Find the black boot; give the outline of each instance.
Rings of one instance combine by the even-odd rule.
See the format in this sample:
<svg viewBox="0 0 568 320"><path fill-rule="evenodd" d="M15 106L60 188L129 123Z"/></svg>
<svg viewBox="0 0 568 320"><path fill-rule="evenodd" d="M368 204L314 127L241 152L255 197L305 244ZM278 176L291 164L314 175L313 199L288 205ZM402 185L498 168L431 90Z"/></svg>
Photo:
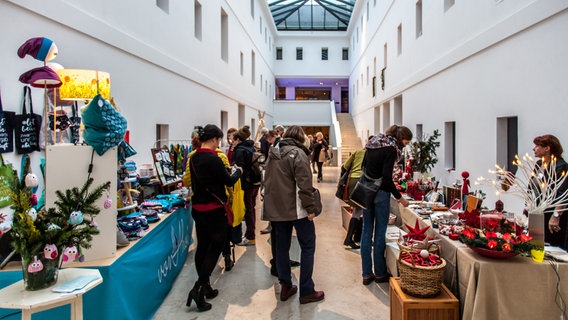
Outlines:
<svg viewBox="0 0 568 320"><path fill-rule="evenodd" d="M347 246L351 247L353 249L359 249L360 247L353 240L353 235L356 227L357 221L359 219L351 218L349 224L347 233L346 237L344 241L344 245Z"/></svg>
<svg viewBox="0 0 568 320"><path fill-rule="evenodd" d="M356 226L353 235L353 241L360 244L362 232L362 219L360 218L358 219L356 219Z"/></svg>
<svg viewBox="0 0 568 320"><path fill-rule="evenodd" d="M234 261L231 259L231 255L230 254L226 254L225 256L224 254L225 270L226 271L231 271L234 265Z"/></svg>
<svg viewBox="0 0 568 320"><path fill-rule="evenodd" d="M186 304L186 306L190 306L193 299L196 303L197 307L199 311L206 311L211 309L212 305L211 304L206 302L205 300L206 288L205 286L201 286L196 282L193 288L189 293L188 298Z"/></svg>
<svg viewBox="0 0 568 320"><path fill-rule="evenodd" d="M208 284L202 287L206 288L205 289L205 298L209 299L213 299L214 298L218 295L219 291L218 289L213 289L210 284Z"/></svg>

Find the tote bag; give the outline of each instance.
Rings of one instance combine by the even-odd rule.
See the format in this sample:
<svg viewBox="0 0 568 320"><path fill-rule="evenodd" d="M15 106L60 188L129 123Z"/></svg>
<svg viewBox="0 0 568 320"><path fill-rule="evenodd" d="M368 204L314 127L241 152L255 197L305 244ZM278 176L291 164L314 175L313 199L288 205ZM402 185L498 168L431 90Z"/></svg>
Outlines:
<svg viewBox="0 0 568 320"><path fill-rule="evenodd" d="M24 86L23 97L22 114L15 115L14 125L15 131L15 138L16 150L18 154L27 154L36 151L40 151L39 138L43 116L33 113L33 107L31 95L31 90L29 86ZM29 105L29 114L27 110L27 105Z"/></svg>
<svg viewBox="0 0 568 320"><path fill-rule="evenodd" d="M245 213L244 196L244 191L241 185L241 178L234 184L233 189L232 209L234 216L234 218L232 226L235 227L241 224L244 218Z"/></svg>
<svg viewBox="0 0 568 320"><path fill-rule="evenodd" d="M15 113L7 111L3 111L2 99L1 98L1 92L0 95L0 153L8 153L13 152L13 131L14 129L13 124Z"/></svg>

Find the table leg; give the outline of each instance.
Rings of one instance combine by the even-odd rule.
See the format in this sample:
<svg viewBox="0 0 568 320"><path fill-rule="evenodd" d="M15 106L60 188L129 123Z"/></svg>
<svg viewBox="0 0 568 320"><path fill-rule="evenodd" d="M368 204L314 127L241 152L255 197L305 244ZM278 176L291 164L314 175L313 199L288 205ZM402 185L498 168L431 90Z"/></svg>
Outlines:
<svg viewBox="0 0 568 320"><path fill-rule="evenodd" d="M21 319L24 320L31 320L32 311L29 309L22 309L22 315Z"/></svg>
<svg viewBox="0 0 568 320"><path fill-rule="evenodd" d="M71 320L83 320L82 298L82 295L78 295L71 304Z"/></svg>

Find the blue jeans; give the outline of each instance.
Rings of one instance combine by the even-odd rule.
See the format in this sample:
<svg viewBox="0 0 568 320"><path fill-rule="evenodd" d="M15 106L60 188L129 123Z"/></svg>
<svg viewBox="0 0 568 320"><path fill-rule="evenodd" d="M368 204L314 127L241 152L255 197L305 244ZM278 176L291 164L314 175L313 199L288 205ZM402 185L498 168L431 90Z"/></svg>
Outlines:
<svg viewBox="0 0 568 320"><path fill-rule="evenodd" d="M292 281L289 252L290 248L293 228L295 229L301 251L300 280L299 282L300 296L311 295L314 291L314 283L312 277L313 273L315 246L316 248L316 240L315 227L313 221L310 221L306 218L290 221L271 221L272 226L275 234L276 251L275 260L280 282L284 283L289 286L292 286Z"/></svg>
<svg viewBox="0 0 568 320"><path fill-rule="evenodd" d="M386 267L386 262L384 254L385 250L385 239L390 211L390 193L379 190L374 199L374 207L368 209L363 211L363 222L360 253L362 261L362 277L367 278L373 275L373 263L376 277L386 276L387 272ZM373 260L371 260L371 253L373 253Z"/></svg>

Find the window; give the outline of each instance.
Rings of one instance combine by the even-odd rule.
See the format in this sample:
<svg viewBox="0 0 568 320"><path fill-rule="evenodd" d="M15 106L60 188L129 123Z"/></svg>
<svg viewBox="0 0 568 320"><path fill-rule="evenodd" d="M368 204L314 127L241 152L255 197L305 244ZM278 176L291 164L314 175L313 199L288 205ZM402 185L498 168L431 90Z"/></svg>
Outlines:
<svg viewBox="0 0 568 320"><path fill-rule="evenodd" d="M321 51L321 60L328 60L328 48L322 48Z"/></svg>
<svg viewBox="0 0 568 320"><path fill-rule="evenodd" d="M420 37L422 34L422 0L418 0L416 3L416 38Z"/></svg>
<svg viewBox="0 0 568 320"><path fill-rule="evenodd" d="M444 151L445 161L444 161L446 169L455 169L456 160L455 153L455 122L445 122L444 135L444 143L445 149Z"/></svg>
<svg viewBox="0 0 568 320"><path fill-rule="evenodd" d="M349 49L347 48L343 48L342 51L342 60L349 60Z"/></svg>
<svg viewBox="0 0 568 320"><path fill-rule="evenodd" d="M244 56L243 52L240 52L240 75L243 76L244 74Z"/></svg>
<svg viewBox="0 0 568 320"><path fill-rule="evenodd" d="M422 137L423 135L423 124L416 124L416 128L415 133L416 138Z"/></svg>
<svg viewBox="0 0 568 320"><path fill-rule="evenodd" d="M366 69L366 84L368 87L369 83L369 78L370 74L369 70L369 66L367 66Z"/></svg>
<svg viewBox="0 0 568 320"><path fill-rule="evenodd" d="M156 124L156 141L165 141L169 140L169 125L167 124Z"/></svg>
<svg viewBox="0 0 568 320"><path fill-rule="evenodd" d="M277 47L276 50L276 60L283 60L283 51L282 47Z"/></svg>
<svg viewBox="0 0 568 320"><path fill-rule="evenodd" d="M398 28L397 29L397 55L401 55L402 53L402 24L399 24Z"/></svg>
<svg viewBox="0 0 568 320"><path fill-rule="evenodd" d="M367 22L369 19L370 12L369 7L369 3L367 0L366 7L366 13L367 13L366 18Z"/></svg>
<svg viewBox="0 0 568 320"><path fill-rule="evenodd" d="M263 76L261 73L260 78L260 84L259 88L262 93L263 87Z"/></svg>
<svg viewBox="0 0 568 320"><path fill-rule="evenodd" d="M223 61L228 62L228 16L226 12L222 9L221 10L221 57Z"/></svg>
<svg viewBox="0 0 568 320"><path fill-rule="evenodd" d="M357 28L356 33L356 43L359 43L359 28Z"/></svg>
<svg viewBox="0 0 568 320"><path fill-rule="evenodd" d="M202 7L199 1L195 0L194 5L194 35L196 39L202 40Z"/></svg>
<svg viewBox="0 0 568 320"><path fill-rule="evenodd" d="M511 164L515 159L515 157L518 153L518 119L515 115L514 117L503 117L497 118L497 139L496 144L497 148L496 152L496 163L505 170L516 173L518 167Z"/></svg>
<svg viewBox="0 0 568 320"><path fill-rule="evenodd" d="M268 37L267 34L268 36L267 32L267 28L265 26L264 30L265 38L265 43L269 42L268 41Z"/></svg>
<svg viewBox="0 0 568 320"><path fill-rule="evenodd" d="M169 13L169 0L156 0L156 4L163 12L168 13Z"/></svg>
<svg viewBox="0 0 568 320"><path fill-rule="evenodd" d="M383 119L382 128L383 128L381 132L383 132L383 133L391 126L390 119L390 102L388 101L384 103L382 109L383 109L382 118Z"/></svg>
<svg viewBox="0 0 568 320"><path fill-rule="evenodd" d="M259 28L260 28L259 31L261 35L262 33L262 28L263 30L262 21L262 17L259 17L259 23L260 21Z"/></svg>
<svg viewBox="0 0 568 320"><path fill-rule="evenodd" d="M402 125L403 121L403 100L402 96L398 96L394 98L394 115L393 119L394 123L392 124Z"/></svg>
<svg viewBox="0 0 568 320"><path fill-rule="evenodd" d="M255 10L255 0L250 0L250 8L251 16L254 20Z"/></svg>
<svg viewBox="0 0 568 320"><path fill-rule="evenodd" d="M372 81L372 97L375 97L376 95L376 76L373 76Z"/></svg>
<svg viewBox="0 0 568 320"><path fill-rule="evenodd" d="M253 51L251 51L251 83L254 87L255 83L255 52Z"/></svg>
<svg viewBox="0 0 568 320"><path fill-rule="evenodd" d="M264 84L265 92L265 97L268 93L268 86L267 81L266 79Z"/></svg>
<svg viewBox="0 0 568 320"><path fill-rule="evenodd" d="M387 66L387 43L385 43L384 46L384 68L388 67Z"/></svg>
<svg viewBox="0 0 568 320"><path fill-rule="evenodd" d="M455 0L444 0L444 11L446 11L450 9L455 3Z"/></svg>
<svg viewBox="0 0 568 320"><path fill-rule="evenodd" d="M296 48L296 60L303 60L303 48L298 48L300 47Z"/></svg>

